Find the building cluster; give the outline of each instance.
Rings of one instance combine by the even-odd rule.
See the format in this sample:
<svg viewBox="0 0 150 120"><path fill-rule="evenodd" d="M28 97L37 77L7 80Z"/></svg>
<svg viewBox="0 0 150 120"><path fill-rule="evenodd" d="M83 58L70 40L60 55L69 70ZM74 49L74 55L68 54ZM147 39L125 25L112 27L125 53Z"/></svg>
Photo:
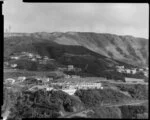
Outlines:
<svg viewBox="0 0 150 120"><path fill-rule="evenodd" d="M10 56L10 59L16 60L21 59L27 59L33 61L37 61L42 64L46 64L44 63L50 60L54 60L55 59L51 59L47 56L41 56L38 54L26 52L22 52L20 53L14 53L14 54Z"/></svg>
<svg viewBox="0 0 150 120"><path fill-rule="evenodd" d="M45 77L31 76L28 77L22 76L15 78L9 78L5 79L5 83L7 84L9 84L7 83L12 84L16 82L20 82L33 83L33 85L36 81L36 83L40 83L44 84L49 82L53 80L53 78L51 77Z"/></svg>
<svg viewBox="0 0 150 120"><path fill-rule="evenodd" d="M28 89L31 91L34 91L40 89L44 89L48 91L53 90L61 90L69 94L69 95L73 95L74 94L76 90L81 89L103 89L102 84L100 83L81 82L77 83L69 82L59 82L55 83L51 80L53 80L52 78L42 77L29 77L21 76L15 79L11 78L9 78L5 80L5 84L14 84L16 82L22 82L32 84L33 84L35 85ZM59 86L59 88L54 87L56 86Z"/></svg>
<svg viewBox="0 0 150 120"><path fill-rule="evenodd" d="M48 61L54 61L54 59L52 59L47 56L41 56L37 54L28 52L23 52L19 53L15 53L12 55L10 57L11 60L18 60L22 59L31 61L36 62L38 62L40 64L47 64ZM4 65L5 68L10 67L14 69L17 68L18 64L14 63L9 63L8 61L6 62L5 60Z"/></svg>
<svg viewBox="0 0 150 120"><path fill-rule="evenodd" d="M66 79L71 78L80 78L80 76L76 75L64 75L64 78L68 78Z"/></svg>
<svg viewBox="0 0 150 120"><path fill-rule="evenodd" d="M74 65L69 65L66 67L59 67L58 70L63 71L69 71L80 72L81 70L81 68L74 67Z"/></svg>
<svg viewBox="0 0 150 120"><path fill-rule="evenodd" d="M148 73L149 69L148 67L144 68L134 68L128 69L130 68L126 68L123 66L116 66L116 70L121 73L134 74L141 72L147 77L148 77Z"/></svg>

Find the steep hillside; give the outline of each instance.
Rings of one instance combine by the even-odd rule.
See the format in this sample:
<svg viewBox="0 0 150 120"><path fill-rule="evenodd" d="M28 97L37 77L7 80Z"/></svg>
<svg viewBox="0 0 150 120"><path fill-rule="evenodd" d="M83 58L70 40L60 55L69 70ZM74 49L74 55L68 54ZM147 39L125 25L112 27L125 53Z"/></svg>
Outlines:
<svg viewBox="0 0 150 120"><path fill-rule="evenodd" d="M5 46L4 55L8 55L9 54L9 50L7 49L11 49L11 52L14 48L13 45L13 41L15 45L16 43L17 43L17 47L15 46L15 50L17 48L17 50L19 45L21 50L22 46L22 43L26 45L23 47L32 48L32 41L40 41L42 42L47 40L48 41L52 41L59 44L64 45L68 45L83 46L88 49L106 57L115 59L116 60L130 64L136 65L147 66L148 64L149 55L148 50L148 40L143 38L137 38L130 36L119 36L111 34L98 33L72 32L68 32L64 33L58 32L50 33L42 32L40 33L30 33L32 34L26 33L14 33L10 35L11 34L5 34ZM22 42L17 42L19 40L23 41ZM43 48L41 45L41 49ZM9 46L10 48L7 47Z"/></svg>

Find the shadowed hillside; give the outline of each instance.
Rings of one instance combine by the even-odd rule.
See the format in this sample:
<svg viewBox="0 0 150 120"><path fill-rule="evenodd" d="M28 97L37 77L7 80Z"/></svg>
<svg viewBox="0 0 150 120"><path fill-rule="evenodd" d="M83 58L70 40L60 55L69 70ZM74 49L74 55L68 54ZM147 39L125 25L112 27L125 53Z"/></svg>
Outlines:
<svg viewBox="0 0 150 120"><path fill-rule="evenodd" d="M4 53L5 51L5 56L9 54L9 50L7 49L14 50L13 43L16 44L15 49L18 49L19 45L21 50L22 46L23 43L24 47L23 49L27 48L29 51L29 48L33 50L31 42L40 41L45 43L46 39L48 41L52 41L59 44L66 45L74 45L83 46L86 48L106 57L111 58L130 64L137 65L137 66L141 65L147 66L148 64L148 57L149 59L148 52L148 40L143 38L137 38L130 36L119 36L111 34L98 33L80 32L68 32L64 33L58 32L50 33L43 32L39 33L31 33L33 34L25 33L12 33L10 38L10 34L5 34L5 48ZM41 49L43 48L41 44ZM20 42L17 41L19 40ZM17 48L16 47L17 44Z"/></svg>

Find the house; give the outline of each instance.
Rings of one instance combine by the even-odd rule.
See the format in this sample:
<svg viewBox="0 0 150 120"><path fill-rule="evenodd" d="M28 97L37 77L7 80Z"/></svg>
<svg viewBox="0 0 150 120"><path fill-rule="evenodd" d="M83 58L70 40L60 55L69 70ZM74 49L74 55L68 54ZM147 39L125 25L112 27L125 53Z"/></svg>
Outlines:
<svg viewBox="0 0 150 120"><path fill-rule="evenodd" d="M100 83L81 83L77 85L76 84L76 88L81 89L95 89L95 88L99 89L103 89L102 86L102 84Z"/></svg>
<svg viewBox="0 0 150 120"><path fill-rule="evenodd" d="M21 57L17 56L11 56L11 59L13 59L17 60Z"/></svg>
<svg viewBox="0 0 150 120"><path fill-rule="evenodd" d="M11 67L16 68L17 66L17 64L11 64Z"/></svg>
<svg viewBox="0 0 150 120"><path fill-rule="evenodd" d="M142 79L131 78L125 77L125 78L125 82L130 83L143 83L145 81Z"/></svg>
<svg viewBox="0 0 150 120"><path fill-rule="evenodd" d="M136 69L132 69L131 72L133 74L135 74L137 72Z"/></svg>
<svg viewBox="0 0 150 120"><path fill-rule="evenodd" d="M41 59L41 56L40 55L36 55L36 58Z"/></svg>
<svg viewBox="0 0 150 120"><path fill-rule="evenodd" d="M144 76L148 77L148 72L144 72Z"/></svg>
<svg viewBox="0 0 150 120"><path fill-rule="evenodd" d="M65 75L65 78L71 78L71 76L69 75Z"/></svg>
<svg viewBox="0 0 150 120"><path fill-rule="evenodd" d="M72 75L72 78L80 78L80 76L74 75Z"/></svg>
<svg viewBox="0 0 150 120"><path fill-rule="evenodd" d="M46 56L44 56L44 60L48 60L50 59Z"/></svg>
<svg viewBox="0 0 150 120"><path fill-rule="evenodd" d="M13 84L15 81L15 79L11 78L7 78L6 81L7 85L9 82L9 84Z"/></svg>
<svg viewBox="0 0 150 120"><path fill-rule="evenodd" d="M20 76L22 77L18 77L18 81L23 81L27 78L24 76Z"/></svg>
<svg viewBox="0 0 150 120"><path fill-rule="evenodd" d="M145 69L140 68L139 71L143 71Z"/></svg>
<svg viewBox="0 0 150 120"><path fill-rule="evenodd" d="M54 89L51 87L46 87L46 91L50 91Z"/></svg>
<svg viewBox="0 0 150 120"><path fill-rule="evenodd" d="M73 95L76 91L76 89L62 89L62 91L63 91L69 94L69 95Z"/></svg>
<svg viewBox="0 0 150 120"><path fill-rule="evenodd" d="M116 66L116 68L120 69L124 69L124 66Z"/></svg>
<svg viewBox="0 0 150 120"><path fill-rule="evenodd" d="M119 69L121 68L117 69L117 71L121 73L124 72L124 69Z"/></svg>
<svg viewBox="0 0 150 120"><path fill-rule="evenodd" d="M34 56L32 53L28 53L28 57L31 58Z"/></svg>
<svg viewBox="0 0 150 120"><path fill-rule="evenodd" d="M36 61L36 58L32 58L31 61Z"/></svg>
<svg viewBox="0 0 150 120"><path fill-rule="evenodd" d="M74 69L74 66L72 65L68 65L68 71L70 71Z"/></svg>
<svg viewBox="0 0 150 120"><path fill-rule="evenodd" d="M131 72L131 70L129 69L124 70L126 71L126 73L130 74Z"/></svg>

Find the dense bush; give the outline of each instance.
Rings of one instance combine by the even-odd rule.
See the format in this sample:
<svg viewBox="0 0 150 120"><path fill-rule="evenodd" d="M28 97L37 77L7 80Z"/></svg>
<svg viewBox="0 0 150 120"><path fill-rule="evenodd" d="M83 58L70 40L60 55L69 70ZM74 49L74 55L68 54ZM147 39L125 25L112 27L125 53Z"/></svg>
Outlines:
<svg viewBox="0 0 150 120"><path fill-rule="evenodd" d="M98 107L100 108L96 107L92 109L94 112L93 114L93 112L88 115L89 117L94 118L121 118L121 112L119 108L115 107Z"/></svg>
<svg viewBox="0 0 150 120"><path fill-rule="evenodd" d="M141 106L121 106L120 109L122 113L122 118L131 118L129 119L133 118L138 119L136 118L142 117L143 114L143 117L146 117L146 115L144 115L146 111L146 108L144 106L140 105Z"/></svg>
<svg viewBox="0 0 150 120"><path fill-rule="evenodd" d="M95 90L91 89L87 90L80 90L76 91L75 95L79 97L82 102L88 107L99 106L103 104L110 104L114 103L123 102L125 100L130 99L129 97L121 93L111 89L102 90L100 89Z"/></svg>
<svg viewBox="0 0 150 120"><path fill-rule="evenodd" d="M127 91L132 97L132 98L137 99L148 99L148 90L146 89L146 85L137 84L133 85L126 85L120 84L118 85L117 85L119 89L123 91Z"/></svg>
<svg viewBox="0 0 150 120"><path fill-rule="evenodd" d="M39 91L32 92L28 91L24 91L18 96L14 105L11 109L10 119L11 118L15 119L22 118L56 118L61 115L59 113L60 110L64 110L69 112L73 112L75 106L80 106L81 104L77 101L67 94L61 91L51 91L37 90Z"/></svg>

